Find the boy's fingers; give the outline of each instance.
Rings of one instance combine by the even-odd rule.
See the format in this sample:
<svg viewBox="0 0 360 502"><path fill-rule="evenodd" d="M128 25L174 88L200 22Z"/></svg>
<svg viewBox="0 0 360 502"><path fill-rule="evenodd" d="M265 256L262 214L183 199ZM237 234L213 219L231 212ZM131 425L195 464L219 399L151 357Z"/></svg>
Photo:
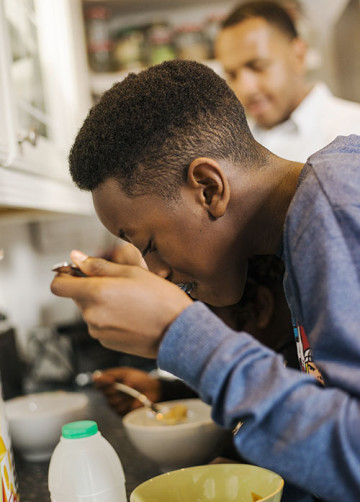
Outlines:
<svg viewBox="0 0 360 502"><path fill-rule="evenodd" d="M86 284L84 281L89 280L86 278L78 277L74 277L67 274L60 274L55 276L51 283L50 288L53 294L63 297L70 298L78 298L84 290L84 287L86 290Z"/></svg>
<svg viewBox="0 0 360 502"><path fill-rule="evenodd" d="M81 252L79 251L72 251L70 255L72 260L86 275L91 276L100 276L115 277L127 275L126 272L127 267L131 267L131 265L124 265L112 262L106 260L101 258L89 257Z"/></svg>

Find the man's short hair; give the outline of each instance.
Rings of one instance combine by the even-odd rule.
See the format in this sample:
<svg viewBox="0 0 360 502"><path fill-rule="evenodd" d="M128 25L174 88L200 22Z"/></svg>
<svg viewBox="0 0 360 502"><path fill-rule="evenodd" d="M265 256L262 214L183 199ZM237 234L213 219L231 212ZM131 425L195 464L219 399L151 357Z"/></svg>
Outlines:
<svg viewBox="0 0 360 502"><path fill-rule="evenodd" d="M218 159L227 159L232 162L253 165L260 162L259 156L264 154L250 132L242 105L223 79L207 66L191 61L173 60L154 66L137 74L131 73L124 80L113 85L91 109L73 144L69 158L71 176L80 189L92 191L107 179L112 178L118 181L123 191L129 196L134 196L153 193L166 198L176 198L186 177L188 167L195 158L202 156Z"/></svg>
<svg viewBox="0 0 360 502"><path fill-rule="evenodd" d="M232 27L246 20L258 17L263 18L266 22L275 27L286 35L291 40L298 37L298 33L294 22L287 10L278 3L273 1L264 1L251 1L241 4L230 13L222 23L222 28Z"/></svg>

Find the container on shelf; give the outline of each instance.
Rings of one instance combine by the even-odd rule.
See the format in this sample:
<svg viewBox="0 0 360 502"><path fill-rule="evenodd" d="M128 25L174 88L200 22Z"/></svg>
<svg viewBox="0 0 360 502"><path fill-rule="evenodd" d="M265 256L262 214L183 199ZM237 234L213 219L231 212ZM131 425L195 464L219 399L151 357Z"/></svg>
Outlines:
<svg viewBox="0 0 360 502"><path fill-rule="evenodd" d="M177 29L175 38L176 42L177 57L180 59L184 59L200 61L208 59L209 55L209 47L201 26L196 24L184 24Z"/></svg>
<svg viewBox="0 0 360 502"><path fill-rule="evenodd" d="M173 42L173 30L169 24L161 21L150 24L147 29L147 45L148 49L146 57L148 65L155 65L167 60L171 60L176 58L176 54Z"/></svg>
<svg viewBox="0 0 360 502"><path fill-rule="evenodd" d="M216 39L221 27L222 22L224 21L226 16L222 14L211 14L206 20L204 27L204 35L207 41L209 54L208 56L210 60L215 58L215 53L214 48Z"/></svg>
<svg viewBox="0 0 360 502"><path fill-rule="evenodd" d="M111 36L109 20L110 22L111 13L110 9L104 6L95 6L86 8L85 13L87 40L87 45L89 65L94 72L109 72L114 70L113 53L114 44Z"/></svg>
<svg viewBox="0 0 360 502"><path fill-rule="evenodd" d="M117 70L133 70L143 66L144 62L144 51L145 39L144 30L139 27L127 26L127 27L120 29L117 33L114 45L114 50L113 52L115 65Z"/></svg>

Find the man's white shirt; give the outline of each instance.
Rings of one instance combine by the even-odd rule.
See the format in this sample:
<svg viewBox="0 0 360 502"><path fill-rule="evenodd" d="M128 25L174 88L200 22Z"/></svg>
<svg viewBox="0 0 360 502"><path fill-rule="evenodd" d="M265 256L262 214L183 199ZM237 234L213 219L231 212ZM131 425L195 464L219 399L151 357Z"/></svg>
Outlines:
<svg viewBox="0 0 360 502"><path fill-rule="evenodd" d="M270 129L264 129L256 126L249 117L249 125L256 140L275 154L286 159L301 162L305 162L309 156L328 144L339 135L360 134L360 104L335 97L324 83L318 82L292 114L288 120Z"/></svg>

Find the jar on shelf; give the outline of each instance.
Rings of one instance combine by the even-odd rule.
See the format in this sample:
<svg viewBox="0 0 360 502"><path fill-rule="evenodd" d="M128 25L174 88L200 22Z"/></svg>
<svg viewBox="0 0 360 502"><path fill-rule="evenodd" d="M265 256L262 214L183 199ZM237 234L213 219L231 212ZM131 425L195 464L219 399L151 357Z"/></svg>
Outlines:
<svg viewBox="0 0 360 502"><path fill-rule="evenodd" d="M211 14L207 19L204 26L204 34L207 41L209 54L209 58L212 59L215 57L214 51L214 47L217 36L220 30L222 24L226 16L223 14Z"/></svg>
<svg viewBox="0 0 360 502"><path fill-rule="evenodd" d="M144 33L141 28L131 26L127 26L117 32L113 54L116 67L117 70L132 70L143 66L143 53L145 41Z"/></svg>
<svg viewBox="0 0 360 502"><path fill-rule="evenodd" d="M111 13L109 8L102 6L95 6L85 9L87 45L89 65L94 72L108 72L113 70L113 58L112 53L114 45L111 36L109 21Z"/></svg>
<svg viewBox="0 0 360 502"><path fill-rule="evenodd" d="M194 24L186 24L179 27L176 32L176 46L177 56L179 59L183 59L201 61L208 59L209 55L209 48L201 26Z"/></svg>
<svg viewBox="0 0 360 502"><path fill-rule="evenodd" d="M157 22L148 26L147 31L147 65L153 65L161 63L164 61L175 59L176 55L175 49L173 43L173 31L170 25L165 22Z"/></svg>

